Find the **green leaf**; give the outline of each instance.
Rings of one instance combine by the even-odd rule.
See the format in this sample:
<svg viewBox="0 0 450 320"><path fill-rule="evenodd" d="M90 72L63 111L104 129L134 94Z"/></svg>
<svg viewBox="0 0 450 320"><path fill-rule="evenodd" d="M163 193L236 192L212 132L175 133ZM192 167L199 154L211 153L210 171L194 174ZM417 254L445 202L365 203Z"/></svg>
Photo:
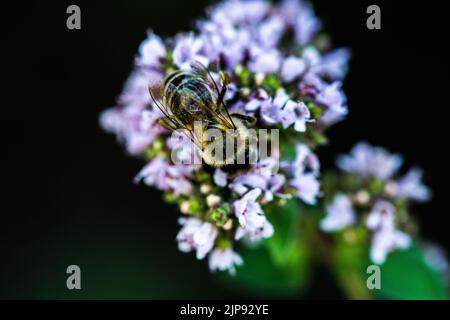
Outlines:
<svg viewBox="0 0 450 320"><path fill-rule="evenodd" d="M237 269L237 274L233 277L228 276L224 281L229 285L237 286L241 290L245 290L259 296L270 297L289 297L302 291L307 285L309 278L309 271L310 255L308 250L308 246L302 238L300 231L300 215L296 200L289 200L286 205L282 207L270 204L265 206L264 210L269 221L273 224L275 231L273 236L262 243L260 247L254 248L248 248L239 252L242 256L244 261L244 265Z"/></svg>
<svg viewBox="0 0 450 320"><path fill-rule="evenodd" d="M274 264L266 247L264 245L257 248L247 248L239 252L244 260L243 266L239 267L234 277L225 273L218 277L225 285L239 291L244 291L256 297L273 298L287 298L295 296L300 293L305 286L308 275L305 268L299 264L295 264L282 266L278 266Z"/></svg>
<svg viewBox="0 0 450 320"><path fill-rule="evenodd" d="M418 246L413 246L406 250L399 250L388 255L386 262L380 266L381 270L381 289L376 292L378 297L391 299L449 299L449 295L444 282L440 275L426 263L422 252Z"/></svg>
<svg viewBox="0 0 450 320"><path fill-rule="evenodd" d="M278 265L283 265L292 264L294 261L299 259L300 245L301 241L300 236L300 214L297 199L291 199L283 206L269 205L264 207L267 218L272 224L274 228L274 234L271 238L267 239L265 243L274 263Z"/></svg>

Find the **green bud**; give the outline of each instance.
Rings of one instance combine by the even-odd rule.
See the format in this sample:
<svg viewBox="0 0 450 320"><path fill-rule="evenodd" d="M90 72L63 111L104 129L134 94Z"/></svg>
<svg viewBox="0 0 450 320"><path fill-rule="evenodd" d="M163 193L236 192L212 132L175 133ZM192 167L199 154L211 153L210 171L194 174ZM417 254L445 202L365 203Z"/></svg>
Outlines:
<svg viewBox="0 0 450 320"><path fill-rule="evenodd" d="M249 70L244 68L243 68L240 74L239 75L240 81L242 85L243 86L245 87L250 85L251 81L251 74Z"/></svg>
<svg viewBox="0 0 450 320"><path fill-rule="evenodd" d="M207 194L211 192L212 191L212 187L211 185L207 183L202 183L204 184L201 184L200 188L200 192L203 194Z"/></svg>
<svg viewBox="0 0 450 320"><path fill-rule="evenodd" d="M239 76L240 76L240 75L242 72L244 68L241 64L237 64L234 69L235 74Z"/></svg>
<svg viewBox="0 0 450 320"><path fill-rule="evenodd" d="M168 203L173 204L178 202L180 198L172 193L170 192L165 192L163 196L164 201L166 201Z"/></svg>
<svg viewBox="0 0 450 320"><path fill-rule="evenodd" d="M381 192L383 190L384 186L383 182L379 179L376 178L371 181L369 188L372 193L377 194Z"/></svg>
<svg viewBox="0 0 450 320"><path fill-rule="evenodd" d="M232 242L227 238L220 238L217 242L217 248L221 250L225 250L231 248L232 246Z"/></svg>
<svg viewBox="0 0 450 320"><path fill-rule="evenodd" d="M318 119L324 114L323 109L315 105L314 103L310 102L307 105L307 106L311 113L313 119Z"/></svg>
<svg viewBox="0 0 450 320"><path fill-rule="evenodd" d="M275 93L281 86L280 80L275 76L274 75L270 75L265 78L261 85L264 89L270 93Z"/></svg>
<svg viewBox="0 0 450 320"><path fill-rule="evenodd" d="M227 221L230 213L230 207L228 203L222 203L218 208L211 210L211 211L209 216L212 222L219 226L223 226Z"/></svg>
<svg viewBox="0 0 450 320"><path fill-rule="evenodd" d="M193 195L189 197L189 199L179 202L180 211L185 214L197 216L201 214L203 211L203 203L197 196Z"/></svg>
<svg viewBox="0 0 450 320"><path fill-rule="evenodd" d="M191 198L190 196L189 202L190 206L189 207L189 213L194 214L199 213L202 209L202 204L200 200L197 197L193 196Z"/></svg>
<svg viewBox="0 0 450 320"><path fill-rule="evenodd" d="M195 178L198 182L202 183L211 181L210 180L210 174L202 170L200 170L195 173Z"/></svg>
<svg viewBox="0 0 450 320"><path fill-rule="evenodd" d="M154 141L154 142L150 147L146 149L145 153L145 157L148 159L152 159L157 156L166 154L165 153L164 150L164 143L162 139L160 138Z"/></svg>
<svg viewBox="0 0 450 320"><path fill-rule="evenodd" d="M318 145L324 145L328 143L328 139L325 134L313 130L309 130L310 137L311 137L314 142Z"/></svg>

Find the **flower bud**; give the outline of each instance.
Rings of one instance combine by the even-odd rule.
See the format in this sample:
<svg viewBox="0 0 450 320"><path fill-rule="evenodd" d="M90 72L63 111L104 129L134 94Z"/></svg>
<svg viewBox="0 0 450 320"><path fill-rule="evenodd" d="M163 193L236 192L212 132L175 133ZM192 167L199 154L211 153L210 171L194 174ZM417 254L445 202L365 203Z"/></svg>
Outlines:
<svg viewBox="0 0 450 320"><path fill-rule="evenodd" d="M211 194L207 196L206 201L208 206L212 208L216 207L220 203L221 199L220 197L214 194Z"/></svg>

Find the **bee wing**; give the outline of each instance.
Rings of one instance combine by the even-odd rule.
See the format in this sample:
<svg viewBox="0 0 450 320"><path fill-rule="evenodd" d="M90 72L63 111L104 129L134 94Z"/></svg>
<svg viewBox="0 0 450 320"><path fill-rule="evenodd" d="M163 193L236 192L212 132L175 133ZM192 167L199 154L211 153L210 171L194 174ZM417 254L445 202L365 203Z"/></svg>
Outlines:
<svg viewBox="0 0 450 320"><path fill-rule="evenodd" d="M197 75L201 78L207 83L209 87L213 89L215 95L219 96L219 88L216 82L207 68L200 62L196 60L193 60L189 62L189 63L192 73L196 74Z"/></svg>
<svg viewBox="0 0 450 320"><path fill-rule="evenodd" d="M184 129L183 131L186 135L197 147L201 148L201 144L195 136L191 129L187 127L181 122L178 119L170 110L164 103L164 96L163 89L164 81L159 81L157 82L153 82L149 84L149 92L154 104L163 114L168 122L172 130L180 129Z"/></svg>
<svg viewBox="0 0 450 320"><path fill-rule="evenodd" d="M165 105L163 102L164 98L163 87L164 84L163 81L159 81L155 82L151 82L148 87L150 95L154 104L163 114L171 124L173 126L176 128L180 128L180 123L167 107Z"/></svg>
<svg viewBox="0 0 450 320"><path fill-rule="evenodd" d="M204 104L204 107L209 111L212 116L216 118L215 121L225 125L228 128L236 128L230 116L223 100L226 90L226 85L225 83L220 91L216 82L207 68L201 63L198 61L194 60L190 62L190 65L192 72L202 78L213 91L216 96L217 102L217 110L212 110L209 105Z"/></svg>

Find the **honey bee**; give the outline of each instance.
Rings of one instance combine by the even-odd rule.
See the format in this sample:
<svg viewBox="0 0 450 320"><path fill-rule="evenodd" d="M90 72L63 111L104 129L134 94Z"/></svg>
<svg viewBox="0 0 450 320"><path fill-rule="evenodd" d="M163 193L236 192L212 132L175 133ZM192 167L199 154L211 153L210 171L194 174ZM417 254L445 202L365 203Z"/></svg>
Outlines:
<svg viewBox="0 0 450 320"><path fill-rule="evenodd" d="M200 150L201 157L207 165L218 168L223 168L239 164L248 164L256 159L256 137L255 130L250 129L257 120L253 117L237 113L229 113L224 101L230 79L226 73L220 71L220 78L221 90L207 68L198 62L194 61L190 63L190 70L177 70L168 75L160 84L149 84L149 91L154 103L166 117L159 120L160 124L169 130L185 129L190 138Z"/></svg>

